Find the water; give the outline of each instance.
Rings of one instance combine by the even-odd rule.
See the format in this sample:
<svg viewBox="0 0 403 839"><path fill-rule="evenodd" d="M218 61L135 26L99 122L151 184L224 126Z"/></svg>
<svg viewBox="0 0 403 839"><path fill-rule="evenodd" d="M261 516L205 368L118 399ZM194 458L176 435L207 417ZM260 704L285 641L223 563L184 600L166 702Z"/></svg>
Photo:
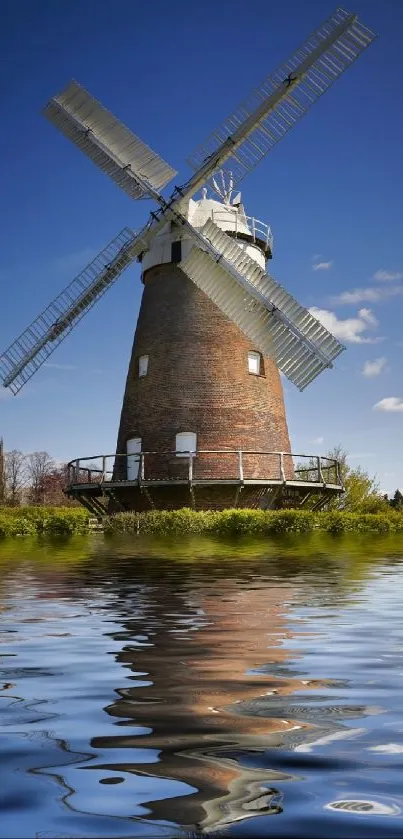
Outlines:
<svg viewBox="0 0 403 839"><path fill-rule="evenodd" d="M273 542L240 541L233 543L199 541L107 540L96 534L63 543L42 543L19 539L0 545L0 701L1 705L0 832L1 837L173 837L195 833L232 836L330 837L401 836L403 832L402 770L403 766L403 543L389 537L334 539L316 536Z"/></svg>

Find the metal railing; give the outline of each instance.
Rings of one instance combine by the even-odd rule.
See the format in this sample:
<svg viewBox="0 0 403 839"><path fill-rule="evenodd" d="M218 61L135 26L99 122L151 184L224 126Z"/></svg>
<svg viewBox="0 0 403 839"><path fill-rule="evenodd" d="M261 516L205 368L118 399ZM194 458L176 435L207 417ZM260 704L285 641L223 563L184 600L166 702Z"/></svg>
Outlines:
<svg viewBox="0 0 403 839"><path fill-rule="evenodd" d="M213 222L223 229L225 224L225 231L230 232L235 234L235 239L240 234L249 234L255 243L257 239L265 244L265 248L273 251L274 238L270 227L264 222L254 217L248 216L241 214L234 208L228 207L224 210L216 210L212 209L211 216Z"/></svg>
<svg viewBox="0 0 403 839"><path fill-rule="evenodd" d="M314 455L302 455L275 451L227 450L198 450L194 452L160 451L146 451L135 454L120 454L102 455L74 460L68 464L68 480L69 486L81 484L133 483L143 484L162 483L229 482L278 482L291 485L308 483L343 488L340 464L336 459Z"/></svg>

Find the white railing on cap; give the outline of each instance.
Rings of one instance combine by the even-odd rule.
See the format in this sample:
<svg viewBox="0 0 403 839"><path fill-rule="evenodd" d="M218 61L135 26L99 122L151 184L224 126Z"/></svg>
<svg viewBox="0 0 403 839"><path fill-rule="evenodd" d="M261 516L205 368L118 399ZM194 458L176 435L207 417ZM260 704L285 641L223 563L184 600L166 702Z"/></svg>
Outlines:
<svg viewBox="0 0 403 839"><path fill-rule="evenodd" d="M241 233L245 233L246 226L254 242L258 239L264 242L266 246L272 251L274 239L271 229L266 223L253 217L240 214L235 210L230 207L225 210L216 210L212 209L211 213L212 221L219 226L225 224L231 232L235 232L235 236Z"/></svg>

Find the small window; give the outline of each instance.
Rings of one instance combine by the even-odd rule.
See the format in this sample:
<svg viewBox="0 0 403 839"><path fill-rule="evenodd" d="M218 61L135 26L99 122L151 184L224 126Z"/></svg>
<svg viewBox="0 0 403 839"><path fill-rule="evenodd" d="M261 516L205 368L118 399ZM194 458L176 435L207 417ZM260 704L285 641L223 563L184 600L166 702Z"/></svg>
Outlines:
<svg viewBox="0 0 403 839"><path fill-rule="evenodd" d="M262 375L262 358L260 353L252 351L248 352L248 372L255 375Z"/></svg>
<svg viewBox="0 0 403 839"><path fill-rule="evenodd" d="M182 260L182 255L181 240L176 241L172 242L171 247L171 262L174 263L178 263Z"/></svg>
<svg viewBox="0 0 403 839"><path fill-rule="evenodd" d="M148 370L149 356L147 355L143 355L139 357L139 377L143 377L147 375Z"/></svg>
<svg viewBox="0 0 403 839"><path fill-rule="evenodd" d="M181 432L176 435L176 455L179 457L185 457L189 455L189 453L196 453L197 445L197 437L196 433L192 432Z"/></svg>

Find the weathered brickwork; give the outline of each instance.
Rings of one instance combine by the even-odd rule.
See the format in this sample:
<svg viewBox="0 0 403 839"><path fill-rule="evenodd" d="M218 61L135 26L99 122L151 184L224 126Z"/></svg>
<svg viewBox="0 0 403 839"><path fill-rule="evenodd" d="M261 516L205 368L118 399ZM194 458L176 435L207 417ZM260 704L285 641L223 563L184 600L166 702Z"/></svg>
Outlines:
<svg viewBox="0 0 403 839"><path fill-rule="evenodd" d="M173 263L150 268L144 277L145 287L135 336L123 404L116 452L126 453L126 441L132 437L142 437L142 451L175 451L175 434L179 432L197 432L197 449L246 449L254 451L290 451L281 380L275 363L268 357L263 358L263 375L258 376L248 373L248 351L256 349L238 327L230 320ZM238 476L237 456L200 456L194 463L195 477L229 478ZM145 458L146 477L181 477L188 469L188 463L172 454L165 459ZM246 478L280 478L278 459L247 454L244 466ZM138 377L140 355L149 355L148 373L145 377ZM287 458L287 474L292 467L291 459Z"/></svg>

